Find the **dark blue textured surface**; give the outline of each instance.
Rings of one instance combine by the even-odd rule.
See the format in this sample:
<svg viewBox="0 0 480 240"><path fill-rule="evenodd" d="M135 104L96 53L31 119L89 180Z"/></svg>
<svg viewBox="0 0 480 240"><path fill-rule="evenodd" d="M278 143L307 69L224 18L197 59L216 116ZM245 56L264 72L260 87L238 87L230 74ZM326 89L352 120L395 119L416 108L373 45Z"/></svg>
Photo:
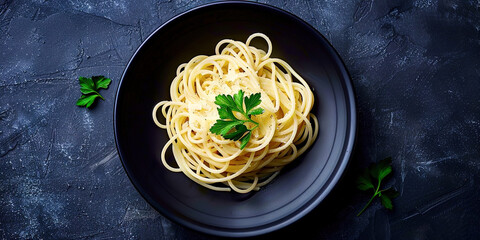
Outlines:
<svg viewBox="0 0 480 240"><path fill-rule="evenodd" d="M476 1L399 1L350 0L327 1L273 1L263 1L296 14L324 34L343 58L352 77L357 96L359 129L356 152L343 179L326 201L301 220L281 230L261 237L293 237L301 235L306 239L477 239L480 235L480 95L480 3ZM209 1L129 1L123 0L101 1L7 1L0 2L0 238L96 238L217 239L190 230L169 221L152 209L135 190L125 174L117 155L113 138L112 117L114 93L125 65L137 47L154 29L175 15ZM384 210L377 201L360 217L355 216L370 196L354 189L354 180L359 168L388 156L393 156L394 173L387 184L397 188L401 194L394 202L395 210L391 212ZM80 95L77 77L104 74L114 80L111 89L101 92L106 99L91 110L75 107L75 102Z"/></svg>

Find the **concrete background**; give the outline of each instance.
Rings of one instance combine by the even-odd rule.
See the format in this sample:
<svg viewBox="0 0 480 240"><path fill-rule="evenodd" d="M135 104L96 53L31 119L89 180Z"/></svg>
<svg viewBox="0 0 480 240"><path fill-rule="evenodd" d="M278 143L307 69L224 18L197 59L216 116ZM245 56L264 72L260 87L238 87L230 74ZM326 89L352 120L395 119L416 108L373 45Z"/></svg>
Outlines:
<svg viewBox="0 0 480 240"><path fill-rule="evenodd" d="M309 239L479 239L480 232L480 80L480 1L420 0L341 0L303 1L271 0L261 2L273 5L296 14L324 34L341 55L353 79L358 109L358 135L356 151L342 180L329 197L311 213L290 226L260 238L283 237ZM210 1L184 0L138 1L116 0L23 1L0 0L0 237L6 239L138 239L218 239L185 228L166 219L148 205L136 191L126 175L116 152L113 134L113 108L114 96L124 67L135 50L152 31L173 16ZM393 157L394 173L386 185L395 187L401 194L394 202L394 211L386 211L377 200L361 217L354 216L368 200L369 194L355 190L355 180L360 168L389 156ZM106 98L90 110L74 106L79 96L78 76L106 75L113 80L109 89L100 92Z"/></svg>

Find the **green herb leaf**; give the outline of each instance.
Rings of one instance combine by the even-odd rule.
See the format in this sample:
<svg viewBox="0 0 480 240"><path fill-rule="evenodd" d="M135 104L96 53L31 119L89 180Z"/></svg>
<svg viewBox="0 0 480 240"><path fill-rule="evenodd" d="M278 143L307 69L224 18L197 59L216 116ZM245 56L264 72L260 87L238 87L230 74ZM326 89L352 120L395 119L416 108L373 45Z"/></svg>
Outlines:
<svg viewBox="0 0 480 240"><path fill-rule="evenodd" d="M102 76L94 76L90 78L83 77L79 77L80 91L82 92L82 96L78 99L76 105L89 108L94 102L96 98L100 98L104 100L103 96L101 96L97 91L101 88L107 89L109 85L111 82L111 80Z"/></svg>
<svg viewBox="0 0 480 240"><path fill-rule="evenodd" d="M371 189L375 190L374 191L373 195L361 211L357 215L357 216L361 215L374 199L375 197L379 197L383 206L388 209L393 209L393 205L391 200L399 195L399 193L391 188L380 190L381 183L383 179L389 175L392 171L392 160L389 156L389 158L384 159L379 162L375 164L371 164L357 179L357 189L364 191ZM372 179L376 180L376 189L375 184Z"/></svg>
<svg viewBox="0 0 480 240"><path fill-rule="evenodd" d="M378 180L380 181L386 177L386 176L392 172L392 168L391 166L387 166L386 168L380 170L379 173Z"/></svg>
<svg viewBox="0 0 480 240"><path fill-rule="evenodd" d="M372 177L379 180L380 181L388 175L392 170L391 166L390 166L392 161L391 157L389 157L382 160L377 164L372 164L369 169L370 169L370 173Z"/></svg>
<svg viewBox="0 0 480 240"><path fill-rule="evenodd" d="M257 109L252 109L246 114L251 115L259 115L263 113L264 111L264 109L260 108L255 108Z"/></svg>
<svg viewBox="0 0 480 240"><path fill-rule="evenodd" d="M216 120L216 123L210 128L210 132L212 132L212 133L224 136L225 135L233 128L238 125L240 125L243 123L240 121L230 121L220 120Z"/></svg>
<svg viewBox="0 0 480 240"><path fill-rule="evenodd" d="M260 97L261 99L261 94L259 93L254 94L250 95L250 97L245 97L245 104L247 114L250 110L259 105L261 102Z"/></svg>
<svg viewBox="0 0 480 240"><path fill-rule="evenodd" d="M248 132L249 133L245 135L241 140L241 149L244 149L249 141L251 137L251 132L252 131Z"/></svg>
<svg viewBox="0 0 480 240"><path fill-rule="evenodd" d="M392 172L392 168L391 165L392 161L391 157L389 157L379 162L379 174L378 178L380 182L383 179Z"/></svg>
<svg viewBox="0 0 480 240"><path fill-rule="evenodd" d="M237 110L242 110L241 112L243 112L243 105L244 92L241 90L240 89L238 93L233 95L234 100L237 107Z"/></svg>
<svg viewBox="0 0 480 240"><path fill-rule="evenodd" d="M93 95L83 95L77 100L76 105L79 106L84 106L88 108L92 105L97 97L100 97L100 95L95 94Z"/></svg>
<svg viewBox="0 0 480 240"><path fill-rule="evenodd" d="M251 137L251 133L259 124L251 119L251 115L259 115L265 111L261 108L253 109L261 103L261 93L253 94L249 97L244 97L244 93L241 89L234 96L221 94L216 96L215 102L219 107L217 109L220 119L215 122L210 129L210 132L215 134L220 135L226 139L237 141L237 140L241 140L241 149L245 148ZM243 125L248 122L255 124L255 125L252 129L248 129L246 125ZM240 113L245 120L242 120L236 117L233 111ZM245 105L245 111L243 105Z"/></svg>
<svg viewBox="0 0 480 240"><path fill-rule="evenodd" d="M238 140L244 135L244 133L248 131L247 127L245 125L241 124L239 125L237 125L234 127L235 131L225 134L223 137L226 139L237 141Z"/></svg>
<svg viewBox="0 0 480 240"><path fill-rule="evenodd" d="M219 105L221 107L227 107L233 110L238 111L239 111L235 102L232 96L228 95L217 95L215 99L215 104Z"/></svg>
<svg viewBox="0 0 480 240"><path fill-rule="evenodd" d="M81 91L83 94L96 93L95 83L93 82L92 78L79 77L79 83L81 87Z"/></svg>
<svg viewBox="0 0 480 240"><path fill-rule="evenodd" d="M109 86L111 82L111 79L107 78L106 78L103 76L95 76L91 78L94 81L97 88L97 89L104 88L102 89L107 89Z"/></svg>
<svg viewBox="0 0 480 240"><path fill-rule="evenodd" d="M381 204L386 208L392 210L393 206L390 198L387 196L383 194L380 194Z"/></svg>
<svg viewBox="0 0 480 240"><path fill-rule="evenodd" d="M368 171L364 171L363 175L362 175L357 178L357 188L360 190L365 191L369 189L373 189L374 187L374 186L369 175Z"/></svg>
<svg viewBox="0 0 480 240"><path fill-rule="evenodd" d="M234 120L238 120L235 116L232 111L229 107L221 107L217 109L219 115L221 119L227 119Z"/></svg>

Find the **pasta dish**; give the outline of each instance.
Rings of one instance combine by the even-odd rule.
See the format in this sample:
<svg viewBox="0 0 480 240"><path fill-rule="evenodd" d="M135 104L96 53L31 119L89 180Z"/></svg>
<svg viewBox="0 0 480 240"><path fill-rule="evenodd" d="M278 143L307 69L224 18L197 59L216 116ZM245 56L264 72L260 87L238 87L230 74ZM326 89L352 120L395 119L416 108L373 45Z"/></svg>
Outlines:
<svg viewBox="0 0 480 240"><path fill-rule="evenodd" d="M170 139L161 151L161 161L168 170L175 172L182 172L190 179L207 188L218 191L235 191L241 193L257 191L275 178L281 169L307 150L312 145L318 134L318 122L316 117L310 112L314 104L314 96L307 82L284 60L271 57L273 47L269 38L261 33L254 33L244 42L227 39L221 40L216 46L214 56L201 55L193 57L190 61L179 66L170 88L171 101L161 101L152 109L153 120L158 127L166 130ZM263 38L268 46L267 51L250 46L253 38ZM167 162L166 151L171 147L176 164ZM158 121L162 114L166 123Z"/></svg>

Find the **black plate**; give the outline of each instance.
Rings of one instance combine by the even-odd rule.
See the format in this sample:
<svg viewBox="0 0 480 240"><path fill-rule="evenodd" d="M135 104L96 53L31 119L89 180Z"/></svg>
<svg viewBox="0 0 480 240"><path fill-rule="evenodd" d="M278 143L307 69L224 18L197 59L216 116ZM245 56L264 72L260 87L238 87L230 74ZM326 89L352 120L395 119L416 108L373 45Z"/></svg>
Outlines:
<svg viewBox="0 0 480 240"><path fill-rule="evenodd" d="M158 28L139 48L127 65L116 94L114 117L114 129L117 147L121 161L132 183L146 200L163 215L180 224L199 231L215 235L243 237L266 233L283 227L299 219L318 205L332 189L339 179L347 164L354 143L356 123L354 96L350 79L343 63L334 49L320 33L296 16L274 7L250 2L216 2L193 9L174 18ZM314 88L315 104L313 111L319 119L320 129L318 138L312 148L286 168L274 181L257 192L246 194L215 192L201 187L180 173L169 172L160 162L160 151L168 139L166 131L157 127L152 121L151 114L153 106L161 100L170 100L169 89L179 64L184 63L199 54L214 54L214 47L221 39L228 38L244 41L254 32L262 32L271 38L273 45L273 57L283 58ZM266 47L261 40L252 44L258 47Z"/></svg>

